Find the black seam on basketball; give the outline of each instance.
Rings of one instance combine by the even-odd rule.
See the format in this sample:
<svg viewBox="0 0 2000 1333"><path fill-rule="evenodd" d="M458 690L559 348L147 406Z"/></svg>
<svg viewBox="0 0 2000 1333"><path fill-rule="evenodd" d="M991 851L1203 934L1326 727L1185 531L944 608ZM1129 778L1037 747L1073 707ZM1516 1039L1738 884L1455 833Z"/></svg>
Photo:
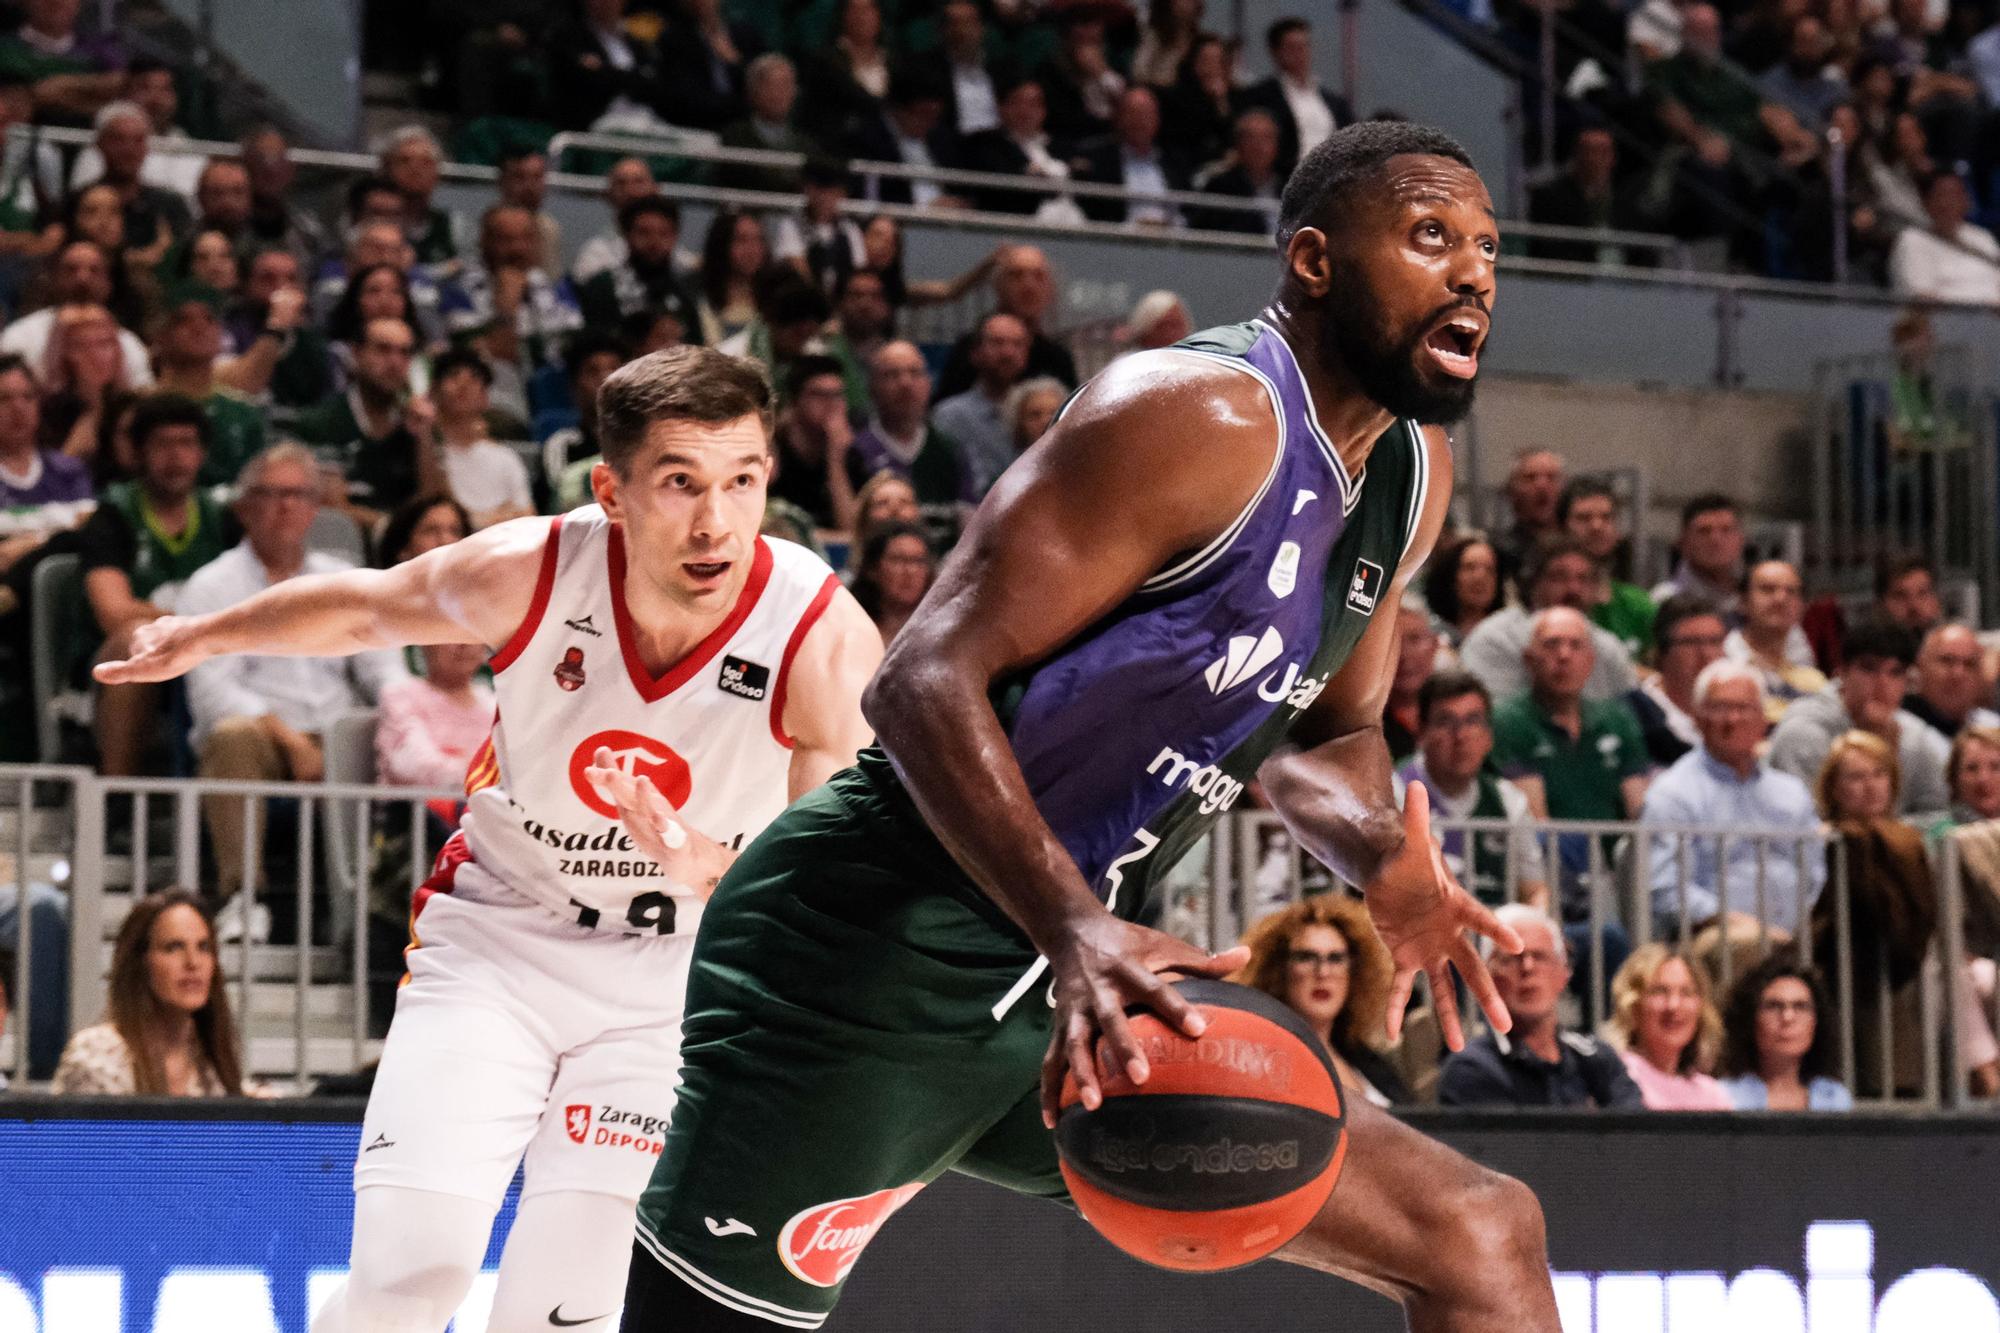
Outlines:
<svg viewBox="0 0 2000 1333"><path fill-rule="evenodd" d="M1198 978L1173 982L1173 988L1191 1003L1243 1010L1278 1025L1299 1039L1324 1067L1342 1103L1341 1109L1344 1116L1344 1095L1336 1069L1324 1044L1293 1009L1271 996L1255 988L1228 982ZM1126 1010L1131 1015L1150 1011L1142 1006Z"/></svg>
<svg viewBox="0 0 2000 1333"><path fill-rule="evenodd" d="M1073 1105L1060 1114L1054 1138L1064 1163L1083 1180L1104 1194L1136 1205L1172 1212L1211 1212L1266 1203L1311 1184L1327 1171L1345 1134L1343 1121L1311 1108L1263 1099L1194 1094L1110 1097L1094 1112Z"/></svg>

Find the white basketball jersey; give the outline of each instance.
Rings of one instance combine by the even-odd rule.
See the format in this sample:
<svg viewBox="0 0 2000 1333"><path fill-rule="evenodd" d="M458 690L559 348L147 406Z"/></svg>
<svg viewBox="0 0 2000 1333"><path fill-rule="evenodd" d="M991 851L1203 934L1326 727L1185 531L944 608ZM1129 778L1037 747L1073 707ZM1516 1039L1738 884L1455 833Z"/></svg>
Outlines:
<svg viewBox="0 0 2000 1333"><path fill-rule="evenodd" d="M589 927L655 933L691 930L702 895L665 880L659 866L641 853L584 774L599 746L649 777L692 829L734 848L746 844L786 807L792 743L781 727L789 669L801 643L836 591L838 581L823 561L799 545L760 536L738 601L720 626L662 676L653 677L639 656L624 597L626 563L622 532L594 504L553 519L528 616L492 661L499 713L490 740L471 763L463 835L471 860L521 894Z"/></svg>

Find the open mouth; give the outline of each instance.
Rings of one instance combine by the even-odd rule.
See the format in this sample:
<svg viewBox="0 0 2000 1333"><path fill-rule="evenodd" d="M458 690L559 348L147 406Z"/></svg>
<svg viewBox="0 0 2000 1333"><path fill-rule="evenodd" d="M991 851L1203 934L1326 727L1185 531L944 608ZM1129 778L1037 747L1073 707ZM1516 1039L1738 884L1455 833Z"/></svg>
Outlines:
<svg viewBox="0 0 2000 1333"><path fill-rule="evenodd" d="M720 581L730 569L732 563L726 561L684 562L683 568L690 578L699 583L711 583Z"/></svg>
<svg viewBox="0 0 2000 1333"><path fill-rule="evenodd" d="M1470 379L1477 373L1478 355L1486 330L1485 320L1470 311L1460 310L1434 326L1424 340L1424 344L1440 368L1446 373L1456 377Z"/></svg>

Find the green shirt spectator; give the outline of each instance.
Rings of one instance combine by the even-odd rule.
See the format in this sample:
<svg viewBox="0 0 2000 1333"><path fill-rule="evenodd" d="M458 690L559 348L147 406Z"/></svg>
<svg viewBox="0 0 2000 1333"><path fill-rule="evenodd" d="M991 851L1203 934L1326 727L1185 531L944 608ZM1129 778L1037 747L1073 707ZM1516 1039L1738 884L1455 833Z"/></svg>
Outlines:
<svg viewBox="0 0 2000 1333"><path fill-rule="evenodd" d="M1625 780L1644 776L1650 766L1637 722L1623 702L1578 700L1579 727L1575 735L1556 723L1531 692L1499 703L1493 715L1494 759L1509 779L1537 781L1544 794L1547 814L1552 819L1620 821L1631 817L1621 792Z"/></svg>
<svg viewBox="0 0 2000 1333"><path fill-rule="evenodd" d="M1610 595L1607 600L1593 607L1590 612L1592 622L1618 638L1635 658L1643 656L1650 648L1653 640L1652 627L1657 608L1648 593L1635 585L1614 580L1610 582Z"/></svg>

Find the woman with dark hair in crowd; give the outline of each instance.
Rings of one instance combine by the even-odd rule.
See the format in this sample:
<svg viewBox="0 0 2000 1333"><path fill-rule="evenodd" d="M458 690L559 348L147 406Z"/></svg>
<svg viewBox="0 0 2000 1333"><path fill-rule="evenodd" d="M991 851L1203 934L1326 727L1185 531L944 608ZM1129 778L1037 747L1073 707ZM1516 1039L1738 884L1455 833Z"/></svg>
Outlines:
<svg viewBox="0 0 2000 1333"><path fill-rule="evenodd" d="M1725 1046L1722 1084L1737 1110L1846 1111L1853 1108L1852 1093L1832 1075L1834 1034L1825 986L1816 968L1800 962L1790 950L1780 950L1740 977L1730 991L1724 1016Z"/></svg>
<svg viewBox="0 0 2000 1333"><path fill-rule="evenodd" d="M1446 545L1434 556L1424 587L1425 599L1439 623L1441 635L1452 648L1461 646L1474 627L1504 604L1496 549L1482 534L1469 532Z"/></svg>
<svg viewBox="0 0 2000 1333"><path fill-rule="evenodd" d="M851 122L879 111L889 91L890 61L882 41L884 21L879 0L836 0L831 42L803 65L801 82L815 115L825 116L829 139L837 138Z"/></svg>
<svg viewBox="0 0 2000 1333"><path fill-rule="evenodd" d="M1386 1041L1385 1019L1394 968L1387 950L1379 940L1362 902L1339 892L1330 892L1308 897L1254 923L1240 941L1251 950L1250 961L1229 980L1264 991L1298 1013L1327 1046L1345 1089L1380 1106L1412 1102L1411 1091L1379 1046Z"/></svg>
<svg viewBox="0 0 2000 1333"><path fill-rule="evenodd" d="M230 237L219 229L209 228L195 232L174 256L173 277L176 281L201 283L228 298L235 295L241 284L241 265ZM230 348L233 352L244 349Z"/></svg>
<svg viewBox="0 0 2000 1333"><path fill-rule="evenodd" d="M183 890L170 889L141 898L126 916L115 943L108 987L108 1021L76 1032L67 1044L53 1082L54 1092L77 1094L201 1096L241 1095L245 1090L238 1040L217 955L212 920L197 898Z"/></svg>
<svg viewBox="0 0 2000 1333"><path fill-rule="evenodd" d="M1225 39L1206 33L1195 40L1180 63L1176 77L1161 98L1163 137L1176 144L1189 162L1198 168L1218 163L1231 146L1235 116L1244 109L1233 79L1233 49Z"/></svg>
<svg viewBox="0 0 2000 1333"><path fill-rule="evenodd" d="M1688 953L1657 942L1634 951L1617 973L1612 984L1613 1013L1606 1026L1649 1110L1732 1110L1735 1106L1728 1094L1708 1072L1721 1044L1722 1025L1711 999L1711 987L1706 969Z"/></svg>
<svg viewBox="0 0 2000 1333"><path fill-rule="evenodd" d="M1188 58L1197 44L1205 38L1201 28L1205 0L1150 0L1137 48L1132 58L1130 73L1134 81L1162 91L1174 86L1184 70Z"/></svg>
<svg viewBox="0 0 2000 1333"><path fill-rule="evenodd" d="M395 509L385 522L376 544L378 567L387 568L468 536L472 530L471 517L457 501L447 496L428 495L414 498Z"/></svg>
<svg viewBox="0 0 2000 1333"><path fill-rule="evenodd" d="M723 208L715 214L704 237L697 309L702 342L713 347L747 327L756 318L756 279L771 262L769 241L762 223L754 214Z"/></svg>
<svg viewBox="0 0 2000 1333"><path fill-rule="evenodd" d="M107 304L122 326L143 332L158 292L152 269L165 254L166 246L162 243L145 250L134 249L127 233L123 202L116 188L100 182L73 193L64 201L52 263L59 263L64 248L75 241L88 241L100 247L108 257L112 291Z"/></svg>
<svg viewBox="0 0 2000 1333"><path fill-rule="evenodd" d="M345 389L353 374L355 350L362 340L368 324L375 319L401 319L415 332L420 329L406 274L392 264L366 265L350 275L340 297L327 316L326 333L332 378L337 389ZM421 363L413 359L413 371Z"/></svg>
<svg viewBox="0 0 2000 1333"><path fill-rule="evenodd" d="M863 223L863 268L881 277L885 297L893 311L958 300L989 277L1005 245L999 245L977 264L951 280L908 280L905 274L901 228L896 219L887 215L876 215Z"/></svg>
<svg viewBox="0 0 2000 1333"><path fill-rule="evenodd" d="M893 524L876 529L861 548L861 556L851 591L881 633L885 644L893 640L928 590L936 570L936 559L924 532L912 524Z"/></svg>

